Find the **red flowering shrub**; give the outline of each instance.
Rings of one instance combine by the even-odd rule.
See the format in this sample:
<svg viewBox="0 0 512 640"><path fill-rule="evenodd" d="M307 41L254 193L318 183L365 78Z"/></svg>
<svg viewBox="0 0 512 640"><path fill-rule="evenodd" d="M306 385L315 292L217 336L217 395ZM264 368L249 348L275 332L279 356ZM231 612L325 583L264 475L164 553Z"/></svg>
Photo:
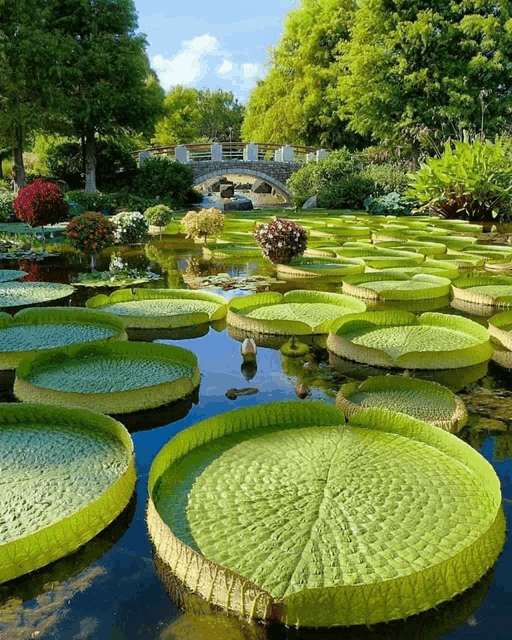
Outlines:
<svg viewBox="0 0 512 640"><path fill-rule="evenodd" d="M17 218L32 227L41 226L48 224L55 224L64 220L68 217L69 206L64 199L63 194L57 185L49 182L44 182L40 179L36 179L35 181L20 189L16 197L13 201L12 205Z"/></svg>
<svg viewBox="0 0 512 640"><path fill-rule="evenodd" d="M264 257L276 264L284 264L289 263L292 258L303 254L307 246L307 232L301 227L290 221L277 218L267 224L259 225L253 233L255 239L262 249Z"/></svg>
<svg viewBox="0 0 512 640"><path fill-rule="evenodd" d="M66 231L67 236L72 246L81 251L88 254L93 254L97 253L106 247L114 243L115 226L107 217L100 213L91 212L87 212L72 219L67 226Z"/></svg>

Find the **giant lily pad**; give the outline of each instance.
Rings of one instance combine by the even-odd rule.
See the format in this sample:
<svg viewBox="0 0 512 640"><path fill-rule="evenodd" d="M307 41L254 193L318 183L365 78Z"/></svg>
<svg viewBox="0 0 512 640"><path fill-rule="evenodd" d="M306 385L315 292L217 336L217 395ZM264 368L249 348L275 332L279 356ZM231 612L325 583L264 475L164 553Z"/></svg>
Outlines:
<svg viewBox="0 0 512 640"><path fill-rule="evenodd" d="M227 301L223 296L209 292L174 289L137 289L116 291L109 296L99 295L89 299L85 305L89 308L109 312L122 318L127 328L140 328L144 329L163 328L175 328L211 322L222 318L226 315Z"/></svg>
<svg viewBox="0 0 512 640"><path fill-rule="evenodd" d="M188 349L155 343L116 342L102 345L81 345L56 349L22 362L16 371L14 393L20 401L64 406L71 405L84 407L106 413L119 414L157 407L187 396L198 386L200 378L197 357Z"/></svg>
<svg viewBox="0 0 512 640"><path fill-rule="evenodd" d="M0 308L21 307L32 305L36 305L67 297L73 293L74 289L72 286L58 283L38 282L28 282L10 281L8 282L0 282Z"/></svg>
<svg viewBox="0 0 512 640"><path fill-rule="evenodd" d="M327 348L338 356L375 366L414 369L447 369L465 367L489 360L492 354L489 333L484 327L470 320L461 317L438 313L425 313L418 317L405 311L375 311L347 316L336 321L332 324L327 341Z"/></svg>
<svg viewBox="0 0 512 640"><path fill-rule="evenodd" d="M403 376L373 376L361 383L357 382L348 383L342 386L336 398L336 405L348 416L367 408L376 407L400 412L442 428L453 433L459 431L465 424L467 420L467 413L464 403L453 393L447 388L434 382Z"/></svg>
<svg viewBox="0 0 512 640"><path fill-rule="evenodd" d="M450 293L451 281L447 278L425 274L416 274L411 276L398 272L388 271L384 274L378 273L369 273L357 275L350 275L343 278L343 292L349 295L371 299L394 300L414 300L431 299L446 296Z"/></svg>
<svg viewBox="0 0 512 640"><path fill-rule="evenodd" d="M327 333L332 322L341 316L364 310L366 307L363 302L341 294L302 290L294 290L283 295L277 292L257 294L234 298L229 304L227 318L228 324L236 328L256 333L288 335L303 335L323 333Z"/></svg>
<svg viewBox="0 0 512 640"><path fill-rule="evenodd" d="M301 258L293 258L289 264L277 264L276 269L278 278L285 280L310 280L314 278L320 278L325 282L340 282L343 276L351 274L356 274L363 273L365 268L365 264L361 259L353 258L335 259L337 258L306 257Z"/></svg>
<svg viewBox="0 0 512 640"><path fill-rule="evenodd" d="M508 350L512 351L512 311L506 311L493 315L488 322L488 329L491 336L496 339Z"/></svg>
<svg viewBox="0 0 512 640"><path fill-rule="evenodd" d="M486 275L471 275L457 279L452 282L452 288L454 299L464 302L468 302L474 305L486 305L496 307L505 307L512 306L512 277L508 276L496 276L484 274Z"/></svg>
<svg viewBox="0 0 512 640"><path fill-rule="evenodd" d="M37 405L2 404L0 412L0 479L2 507L0 515L0 583L43 566L72 552L96 535L118 516L127 504L133 491L135 480L135 471L132 440L123 425L105 416L79 409L44 407Z"/></svg>
<svg viewBox="0 0 512 640"><path fill-rule="evenodd" d="M0 269L0 282L6 282L19 279L28 274L27 272L19 270L5 269Z"/></svg>
<svg viewBox="0 0 512 640"><path fill-rule="evenodd" d="M504 543L504 522L499 481L491 465L466 443L419 420L397 413L372 408L358 413L345 425L342 413L324 403L274 403L227 413L203 422L178 434L163 448L152 464L149 479L148 529L157 552L182 582L214 604L253 618L274 619L289 625L321 626L367 624L407 617L445 601L474 584L494 563Z"/></svg>
<svg viewBox="0 0 512 640"><path fill-rule="evenodd" d="M0 313L0 370L15 369L23 358L35 355L50 349L67 345L85 343L99 343L111 340L127 340L123 322L115 316L80 308L56 307L42 308L26 309L17 313L14 317L6 313Z"/></svg>

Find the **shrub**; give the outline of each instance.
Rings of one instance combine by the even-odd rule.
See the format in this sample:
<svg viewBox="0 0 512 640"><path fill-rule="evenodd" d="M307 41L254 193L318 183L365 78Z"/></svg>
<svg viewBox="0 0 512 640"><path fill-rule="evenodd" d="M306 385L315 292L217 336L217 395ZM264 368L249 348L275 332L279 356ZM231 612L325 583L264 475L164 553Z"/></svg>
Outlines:
<svg viewBox="0 0 512 640"><path fill-rule="evenodd" d="M364 201L367 197L373 193L375 186L372 180L364 177L361 174L355 173L326 186L318 195L318 206L323 208L332 209L362 209Z"/></svg>
<svg viewBox="0 0 512 640"><path fill-rule="evenodd" d="M205 243L207 242L208 236L215 236L220 234L223 229L225 220L225 216L219 209L213 208L204 208L198 211L189 211L181 221L186 231L188 237L199 238L204 237Z"/></svg>
<svg viewBox="0 0 512 640"><path fill-rule="evenodd" d="M369 197L364 201L364 205L367 211L370 215L386 215L390 214L399 216L404 215L411 215L413 209L418 206L418 202L409 199L396 192L392 192L385 195L374 198L375 197Z"/></svg>
<svg viewBox="0 0 512 640"><path fill-rule="evenodd" d="M148 229L148 224L143 215L139 212L122 212L112 217L111 220L115 227L115 234L114 238L116 243L127 245L139 243L143 241Z"/></svg>
<svg viewBox="0 0 512 640"><path fill-rule="evenodd" d="M156 226L161 228L167 225L173 218L173 212L170 208L165 205L160 204L152 207L147 208L144 213L144 217L148 224Z"/></svg>
<svg viewBox="0 0 512 640"><path fill-rule="evenodd" d="M382 164L370 164L364 167L360 173L361 177L371 180L374 185L374 190L373 194L375 197L395 192L402 194L406 192L409 183L408 172L405 168L392 163L384 163Z"/></svg>
<svg viewBox="0 0 512 640"><path fill-rule="evenodd" d="M184 204L189 205L198 204L202 202L203 198L203 194L199 189L195 188L191 188L185 195L184 200Z"/></svg>
<svg viewBox="0 0 512 640"><path fill-rule="evenodd" d="M116 182L116 176L122 173L136 170L137 166L136 161L127 150L110 140L98 140L96 144L96 177L97 183L101 188L110 187ZM55 176L67 182L72 189L77 189L84 185L84 177L82 147L78 142L66 142L50 148L47 153L47 162L49 171Z"/></svg>
<svg viewBox="0 0 512 640"><path fill-rule="evenodd" d="M500 138L493 142L477 139L473 142L459 141L446 144L443 154L439 158L431 157L413 174L409 175L410 183L409 196L415 198L427 208L447 218L466 218L470 220L490 220L508 213L512 197L512 166L507 145Z"/></svg>
<svg viewBox="0 0 512 640"><path fill-rule="evenodd" d="M161 158L156 157L148 159L138 173L133 182L133 192L137 195L145 197L158 198L170 198L181 203L186 195L192 187L194 180L194 175L191 167L169 159L165 157Z"/></svg>
<svg viewBox="0 0 512 640"><path fill-rule="evenodd" d="M39 226L43 226L47 224L54 224L67 219L69 210L68 204L65 200L62 192L57 185L37 179L35 181L20 189L16 197L13 201L13 209L18 219L25 222L32 227Z"/></svg>
<svg viewBox="0 0 512 640"><path fill-rule="evenodd" d="M73 247L87 254L94 254L114 243L115 226L107 217L100 213L92 212L87 212L72 219L68 224L66 230L67 237Z"/></svg>
<svg viewBox="0 0 512 640"><path fill-rule="evenodd" d="M169 199L163 199L140 197L125 192L105 193L98 192L92 193L86 193L82 191L71 191L66 194L66 198L70 206L72 215L77 215L86 211L99 211L107 214L113 212L119 208L124 208L132 210L144 210L152 206L159 204L164 204L174 209L175 204L173 200Z"/></svg>
<svg viewBox="0 0 512 640"><path fill-rule="evenodd" d="M307 232L301 227L291 221L277 218L269 223L257 226L253 234L256 241L262 249L263 256L272 262L278 264L287 264L292 258L303 254L307 246Z"/></svg>
<svg viewBox="0 0 512 640"><path fill-rule="evenodd" d="M315 194L320 197L322 193L330 188L332 184L344 179L356 171L358 164L356 160L346 148L333 152L328 156L317 163L310 162L289 177L287 184L292 193L294 205L302 206L307 199Z"/></svg>
<svg viewBox="0 0 512 640"><path fill-rule="evenodd" d="M15 196L13 192L0 190L0 223L8 220L14 215L13 202Z"/></svg>

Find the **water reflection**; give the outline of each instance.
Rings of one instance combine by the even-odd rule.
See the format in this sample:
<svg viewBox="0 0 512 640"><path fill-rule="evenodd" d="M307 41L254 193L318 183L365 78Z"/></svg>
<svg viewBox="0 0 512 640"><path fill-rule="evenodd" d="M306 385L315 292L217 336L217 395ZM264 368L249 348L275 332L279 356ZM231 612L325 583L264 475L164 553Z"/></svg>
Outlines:
<svg viewBox="0 0 512 640"><path fill-rule="evenodd" d="M122 423L131 433L138 432L169 425L186 417L194 404L198 404L199 400L199 385L190 395L185 398L176 401L153 409L121 414L111 414L111 417Z"/></svg>

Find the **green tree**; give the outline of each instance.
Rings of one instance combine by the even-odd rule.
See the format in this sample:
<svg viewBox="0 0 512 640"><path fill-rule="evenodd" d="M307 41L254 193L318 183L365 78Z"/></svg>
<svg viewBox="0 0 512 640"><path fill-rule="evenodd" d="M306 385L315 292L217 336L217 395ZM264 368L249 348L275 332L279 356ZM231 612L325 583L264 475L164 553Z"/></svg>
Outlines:
<svg viewBox="0 0 512 640"><path fill-rule="evenodd" d="M352 147L361 145L361 137L346 130L347 122L339 116L339 96L336 90L339 72L340 44L349 38L355 11L355 3L351 0L301 0L301 6L287 14L283 34L279 42L270 52L269 71L265 78L257 83L249 98L246 115L242 128L242 137L247 140L267 142L318 145L337 149L344 145Z"/></svg>
<svg viewBox="0 0 512 640"><path fill-rule="evenodd" d="M164 99L164 105L165 115L156 123L153 142L160 145L166 145L187 144L196 141L200 136L199 127L200 115L197 97L198 91L193 88L187 88L180 85L176 85L169 90Z"/></svg>
<svg viewBox="0 0 512 640"><path fill-rule="evenodd" d="M176 85L170 89L165 98L165 116L157 123L153 140L156 144L165 145L187 144L202 141L212 142L231 139L235 141L240 140L240 131L244 115L244 106L239 103L232 93L228 91L204 89L186 88L181 85Z"/></svg>
<svg viewBox="0 0 512 640"><path fill-rule="evenodd" d="M512 105L512 34L510 10L511 3L503 0L435 0L361 0L351 31L351 37L341 47L338 95L341 102L340 115L350 120L350 127L353 131L371 136L377 141L393 143L407 142L417 152L424 135L441 139L451 135L460 136L463 130L493 134L499 132L509 119Z"/></svg>
<svg viewBox="0 0 512 640"><path fill-rule="evenodd" d="M74 133L80 137L85 150L85 192L96 191L96 135L110 135L127 131L147 131L152 129L162 107L163 93L155 74L151 71L145 51L146 37L137 33L137 20L133 0L49 0L58 37L59 49L62 53L56 79L62 95L62 108Z"/></svg>
<svg viewBox="0 0 512 640"><path fill-rule="evenodd" d="M24 186L26 182L23 160L23 150L27 137L52 121L56 104L56 95L55 88L48 77L48 70L55 66L55 44L50 36L48 7L34 0L0 0L0 146L10 148L12 152L15 183L19 189Z"/></svg>

